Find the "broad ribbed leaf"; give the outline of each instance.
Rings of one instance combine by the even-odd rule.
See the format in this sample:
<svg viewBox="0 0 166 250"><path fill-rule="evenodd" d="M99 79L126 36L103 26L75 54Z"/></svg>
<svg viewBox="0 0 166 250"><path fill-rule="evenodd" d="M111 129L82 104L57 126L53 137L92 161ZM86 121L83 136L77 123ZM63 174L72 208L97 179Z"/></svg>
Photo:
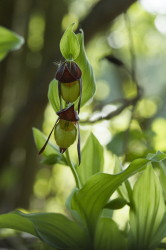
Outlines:
<svg viewBox="0 0 166 250"><path fill-rule="evenodd" d="M160 151L156 151L158 152L154 154L150 153L148 154L146 158L151 161L154 162L159 162L165 159L166 159L166 154Z"/></svg>
<svg viewBox="0 0 166 250"><path fill-rule="evenodd" d="M1 214L0 217L0 228L8 228L25 232L29 233L35 236L37 235L34 227L32 222L27 218L22 216L19 211L15 211L10 213L5 214Z"/></svg>
<svg viewBox="0 0 166 250"><path fill-rule="evenodd" d="M101 217L98 222L95 234L95 250L124 250L126 249L125 240L122 234L119 230L117 225L111 218L107 218Z"/></svg>
<svg viewBox="0 0 166 250"><path fill-rule="evenodd" d="M163 233L160 235L156 233L160 230L159 229L161 224L164 217L165 211L165 207L163 195L161 186L159 180L154 171L150 163L144 172L136 183L134 187L133 194L134 209L131 209L130 215L131 235L132 249L145 250L151 250L156 248L160 241L163 235ZM156 234L158 235L156 239Z"/></svg>
<svg viewBox="0 0 166 250"><path fill-rule="evenodd" d="M0 27L0 61L6 56L9 51L19 49L22 45L24 41L24 39L22 37L15 33L1 26Z"/></svg>
<svg viewBox="0 0 166 250"><path fill-rule="evenodd" d="M72 208L72 203L71 205L73 197L78 190L78 188L74 188L73 190L67 199L65 204L67 209L71 216L74 220L75 221L79 224L84 225L82 226L86 227L86 224L82 219L79 213L77 212L79 211L77 211Z"/></svg>
<svg viewBox="0 0 166 250"><path fill-rule="evenodd" d="M78 211L77 212L83 217L86 222L91 232L93 233L98 218L104 206L112 194L117 188L121 183L134 174L139 171L144 167L145 167L148 161L149 160L143 159L140 159L133 161L128 168L124 171L116 175L105 174L103 173L92 176L84 186L82 189L75 192L71 201L71 208Z"/></svg>
<svg viewBox="0 0 166 250"><path fill-rule="evenodd" d="M120 196L120 198L121 196L123 200L124 199L128 202L130 202L131 199L129 198L132 196L132 192L130 184L128 180L127 180L123 183L121 183L123 184L119 186L117 190ZM115 155L114 157L115 159L114 174L116 174L122 171L123 169L122 170L122 165L118 157Z"/></svg>
<svg viewBox="0 0 166 250"><path fill-rule="evenodd" d="M54 145L50 142L49 141L45 149L42 154L44 157L44 162L48 164L62 163L66 163L66 161L64 155L60 154L59 149L56 145ZM39 130L35 128L33 128L33 134L36 146L39 151L43 146L45 143L47 139L47 137Z"/></svg>
<svg viewBox="0 0 166 250"><path fill-rule="evenodd" d="M88 245L88 239L84 230L74 222L70 220L66 217L64 215L52 213L41 213L25 214L18 211L8 214L0 215L0 228L10 228L18 230L32 234L38 237L47 244L58 249L67 249L74 250L85 249Z"/></svg>
<svg viewBox="0 0 166 250"><path fill-rule="evenodd" d="M49 213L38 214L36 213L37 214L33 214L23 215L26 217L33 223L39 238L49 245L58 249L69 249L73 250L80 249L86 249L86 246L88 243L84 230L74 222L68 219L68 218L61 214Z"/></svg>
<svg viewBox="0 0 166 250"><path fill-rule="evenodd" d="M163 190L164 199L166 202L166 165L162 162L160 162L159 165L159 173L160 171L159 177L161 185Z"/></svg>
<svg viewBox="0 0 166 250"><path fill-rule="evenodd" d="M153 238L150 243L150 250L152 245L152 249L154 246L158 246L159 250L160 248L162 249L166 249L166 245L165 243L165 247L160 247L160 241L164 238L166 237L166 213L165 213L163 218L158 228L158 229L155 234Z"/></svg>
<svg viewBox="0 0 166 250"><path fill-rule="evenodd" d="M88 100L92 98L94 94L96 89L96 85L94 76L92 67L87 58L84 46L84 34L82 30L79 31L82 33L77 34L78 39L80 44L80 51L79 55L75 61L79 66L82 72L82 99L81 106L83 106Z"/></svg>
<svg viewBox="0 0 166 250"><path fill-rule="evenodd" d="M103 168L104 161L103 152L103 148L95 136L91 133L87 140L84 147L82 151L82 157L80 166L77 167L77 172L79 176L80 180L82 184L85 184L88 179L93 175L99 172L102 172Z"/></svg>
<svg viewBox="0 0 166 250"><path fill-rule="evenodd" d="M60 43L60 49L63 56L66 60L75 60L78 56L80 52L80 45L78 39L76 35L73 31L73 29L74 23L67 28L62 37Z"/></svg>

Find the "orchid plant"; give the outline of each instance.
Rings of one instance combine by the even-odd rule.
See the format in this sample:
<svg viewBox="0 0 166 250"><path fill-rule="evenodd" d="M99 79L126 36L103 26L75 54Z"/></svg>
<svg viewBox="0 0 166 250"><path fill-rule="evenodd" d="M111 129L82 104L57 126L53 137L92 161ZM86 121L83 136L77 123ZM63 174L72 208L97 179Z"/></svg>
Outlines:
<svg viewBox="0 0 166 250"><path fill-rule="evenodd" d="M60 49L62 54L65 59L59 66L54 79L51 81L48 92L48 98L52 106L58 117L48 139L42 132L35 128L33 130L36 145L41 154L47 159L53 155L55 160L51 164L60 163L70 167L76 182L76 186L69 197L66 202L66 207L68 211L69 217L56 213L25 213L18 211L0 215L0 228L9 228L29 233L37 237L47 245L54 249L89 250L119 250L123 249L151 250L155 249L166 248L166 245L163 240L166 236L166 222L165 201L166 185L165 187L166 175L164 161L166 154L159 151L155 154L149 154L144 158L136 159L124 170L119 159L115 156L114 174L103 173L104 157L104 149L94 135L90 134L81 153L80 146L79 117L80 108L90 99L92 98L95 92L95 81L92 67L87 58L84 47L84 35L82 30L77 35L73 31L73 23L67 29L63 35L60 44ZM113 218L113 212L117 209L121 209L125 206L129 207L129 219L124 230L120 229L117 223ZM68 149L75 141L78 136L77 150L78 148L78 163L74 164L71 161ZM132 188L129 178L137 173L140 174ZM53 131L56 145L52 144L49 139ZM118 198L112 198L112 195L116 190L118 194ZM158 175L156 171L156 164L158 167Z"/></svg>

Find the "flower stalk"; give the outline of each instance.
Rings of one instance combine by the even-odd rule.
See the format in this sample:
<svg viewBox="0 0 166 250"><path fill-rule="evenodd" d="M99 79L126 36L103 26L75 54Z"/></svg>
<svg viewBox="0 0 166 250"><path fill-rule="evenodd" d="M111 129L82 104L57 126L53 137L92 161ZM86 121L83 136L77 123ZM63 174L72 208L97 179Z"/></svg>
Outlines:
<svg viewBox="0 0 166 250"><path fill-rule="evenodd" d="M69 150L67 149L65 153L66 155L66 159L69 166L71 170L75 180L76 186L79 190L81 187L81 183L79 179L79 177L73 164L70 158Z"/></svg>

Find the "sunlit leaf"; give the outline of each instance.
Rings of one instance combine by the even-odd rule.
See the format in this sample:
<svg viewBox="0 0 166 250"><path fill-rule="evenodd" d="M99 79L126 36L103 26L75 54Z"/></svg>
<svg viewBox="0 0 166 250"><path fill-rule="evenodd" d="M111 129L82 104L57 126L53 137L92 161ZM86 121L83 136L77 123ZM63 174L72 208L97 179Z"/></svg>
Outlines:
<svg viewBox="0 0 166 250"><path fill-rule="evenodd" d="M75 61L79 66L82 72L82 99L81 106L85 104L88 100L92 98L94 94L96 89L96 85L94 76L92 67L87 58L84 46L84 34L82 30L81 30L79 34L77 34L78 39L80 44L80 51L79 55Z"/></svg>
<svg viewBox="0 0 166 250"><path fill-rule="evenodd" d="M158 152L154 154L150 153L148 154L146 158L151 161L154 162L159 162L165 159L166 159L166 154L160 151L156 151Z"/></svg>
<svg viewBox="0 0 166 250"><path fill-rule="evenodd" d="M58 81L55 79L54 79L50 82L49 86L48 95L49 102L50 102L52 106L56 113L57 112L60 110L60 104L58 92Z"/></svg>
<svg viewBox="0 0 166 250"><path fill-rule="evenodd" d="M78 56L80 52L80 45L78 39L76 35L73 31L73 28L74 24L71 24L66 30L63 35L60 42L60 49L63 56L66 60L75 60Z"/></svg>
<svg viewBox="0 0 166 250"><path fill-rule="evenodd" d="M158 246L160 249L161 244L160 246L160 241L166 237L166 213L165 213L163 218L159 226L158 227L154 236L153 239L152 238L150 244L151 250L154 246ZM166 244L165 247L161 247L162 249L166 249Z"/></svg>
<svg viewBox="0 0 166 250"><path fill-rule="evenodd" d="M95 250L120 250L121 249L125 250L126 248L125 244L125 240L122 234L119 230L117 225L111 218L107 218L101 217L98 222L95 234Z"/></svg>
<svg viewBox="0 0 166 250"><path fill-rule="evenodd" d="M66 161L64 155L60 154L58 146L54 145L50 142L49 141L45 149L42 154L45 157L44 162L48 164L62 163L66 163ZM39 130L35 128L33 128L33 134L36 146L39 151L43 146L45 143L47 139L47 137Z"/></svg>
<svg viewBox="0 0 166 250"><path fill-rule="evenodd" d="M89 178L89 177L99 172L102 172L103 168L104 161L103 152L103 148L95 136L91 133L82 151L82 158L80 166L77 167L77 171L81 182L84 185Z"/></svg>
<svg viewBox="0 0 166 250"><path fill-rule="evenodd" d="M123 200L124 199L128 202L130 202L132 194L132 192L130 184L128 180L127 180L119 186L117 190L120 196L120 198L121 196ZM122 167L122 165L118 157L115 155L114 157L115 159L114 174L117 174L123 170Z"/></svg>
<svg viewBox="0 0 166 250"><path fill-rule="evenodd" d="M161 240L161 235L157 235L158 238L156 238L156 234L162 221L164 217L165 211L165 207L163 195L161 186L159 180L154 171L150 163L144 172L136 183L134 187L133 194L134 209L131 209L130 214L131 236L132 245L133 249L154 249Z"/></svg>
<svg viewBox="0 0 166 250"><path fill-rule="evenodd" d="M93 233L96 223L97 220L103 208L110 197L120 184L128 178L145 167L148 161L149 160L143 159L138 159L134 161L133 161L126 170L116 175L105 174L103 173L92 176L87 182L82 189L74 193L73 198L71 202L71 208L76 210L82 217L86 222L90 230Z"/></svg>
<svg viewBox="0 0 166 250"><path fill-rule="evenodd" d="M24 39L22 37L15 33L1 26L0 27L0 61L6 56L9 51L19 49L22 45L24 41Z"/></svg>
<svg viewBox="0 0 166 250"><path fill-rule="evenodd" d="M162 188L163 189L164 199L166 202L166 165L162 162L160 162L159 165L159 177Z"/></svg>

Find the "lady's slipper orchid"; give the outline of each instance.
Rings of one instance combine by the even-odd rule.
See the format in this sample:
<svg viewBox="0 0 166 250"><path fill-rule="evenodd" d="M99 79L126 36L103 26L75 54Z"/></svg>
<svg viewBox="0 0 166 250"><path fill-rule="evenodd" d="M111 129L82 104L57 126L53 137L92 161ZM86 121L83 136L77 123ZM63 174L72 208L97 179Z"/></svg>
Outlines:
<svg viewBox="0 0 166 250"><path fill-rule="evenodd" d="M63 63L58 67L55 77L58 81L58 90L60 102L61 109L62 108L61 101L61 96L65 102L68 103L72 103L76 101L78 97L80 97L78 105L78 113L79 113L81 101L82 91L82 82L81 77L82 73L78 65L73 61L67 61Z"/></svg>
<svg viewBox="0 0 166 250"><path fill-rule="evenodd" d="M79 118L77 113L74 109L74 104L62 110L58 112L57 111L58 118L54 126L49 135L47 140L42 148L39 152L40 155L44 150L48 142L53 131L54 131L54 137L56 142L60 149L60 152L63 153L67 150L66 149L72 145L76 139L77 133L77 129L78 131L78 136L77 149L78 153L79 163L79 165L81 161L80 144L80 137L79 122L78 124Z"/></svg>

